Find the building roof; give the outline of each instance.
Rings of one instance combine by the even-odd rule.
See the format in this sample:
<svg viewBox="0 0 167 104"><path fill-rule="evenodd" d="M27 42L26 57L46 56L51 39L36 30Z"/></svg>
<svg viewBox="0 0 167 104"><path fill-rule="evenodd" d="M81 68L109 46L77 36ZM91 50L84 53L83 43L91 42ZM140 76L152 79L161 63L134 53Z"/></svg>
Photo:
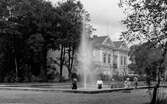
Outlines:
<svg viewBox="0 0 167 104"><path fill-rule="evenodd" d="M99 36L94 36L92 39L92 44L94 45L98 45L102 44L107 37L108 36L103 36L97 37Z"/></svg>
<svg viewBox="0 0 167 104"><path fill-rule="evenodd" d="M114 44L116 48L119 48L123 43L123 41L113 41Z"/></svg>
<svg viewBox="0 0 167 104"><path fill-rule="evenodd" d="M92 45L94 46L98 46L103 45L103 41L104 42L106 38L110 38L107 36L94 36L92 39ZM114 46L116 48L120 48L124 42L122 41L114 41L110 40Z"/></svg>

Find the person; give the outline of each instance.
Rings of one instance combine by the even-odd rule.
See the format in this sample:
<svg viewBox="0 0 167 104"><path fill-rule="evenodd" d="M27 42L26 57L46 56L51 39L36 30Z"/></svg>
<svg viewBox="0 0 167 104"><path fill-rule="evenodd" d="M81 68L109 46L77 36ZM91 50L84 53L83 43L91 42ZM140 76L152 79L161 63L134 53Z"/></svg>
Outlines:
<svg viewBox="0 0 167 104"><path fill-rule="evenodd" d="M102 89L103 85L103 81L101 80L97 80L97 81L96 85L97 83L97 88L100 89Z"/></svg>
<svg viewBox="0 0 167 104"><path fill-rule="evenodd" d="M129 88L130 86L130 80L131 79L127 78L124 83L124 88Z"/></svg>
<svg viewBox="0 0 167 104"><path fill-rule="evenodd" d="M72 89L77 89L77 79L75 78L73 78L72 85Z"/></svg>
<svg viewBox="0 0 167 104"><path fill-rule="evenodd" d="M136 77L134 77L134 83L136 89L138 85L138 78Z"/></svg>
<svg viewBox="0 0 167 104"><path fill-rule="evenodd" d="M71 77L72 79L72 89L77 89L77 74L75 73L73 73Z"/></svg>

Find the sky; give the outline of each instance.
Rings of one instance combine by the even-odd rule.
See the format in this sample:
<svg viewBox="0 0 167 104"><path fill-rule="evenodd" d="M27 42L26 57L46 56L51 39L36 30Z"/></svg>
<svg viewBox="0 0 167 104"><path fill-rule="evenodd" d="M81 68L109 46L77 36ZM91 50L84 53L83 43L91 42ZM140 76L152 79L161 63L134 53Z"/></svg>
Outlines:
<svg viewBox="0 0 167 104"><path fill-rule="evenodd" d="M118 7L118 4L120 0L80 0L83 4L85 9L90 13L91 23L96 30L93 34L96 35L101 36L108 35L110 36L112 40L118 40L121 32L126 30L125 26L122 23L121 25L121 20L125 17L121 8ZM49 0L51 1L55 3L56 2L61 0Z"/></svg>

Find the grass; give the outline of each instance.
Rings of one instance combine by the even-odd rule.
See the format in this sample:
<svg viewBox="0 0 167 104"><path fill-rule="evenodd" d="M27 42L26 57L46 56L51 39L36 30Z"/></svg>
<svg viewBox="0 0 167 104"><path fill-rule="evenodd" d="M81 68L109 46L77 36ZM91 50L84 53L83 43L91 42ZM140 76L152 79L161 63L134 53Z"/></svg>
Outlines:
<svg viewBox="0 0 167 104"><path fill-rule="evenodd" d="M157 99L157 100L156 104L167 104L167 92L164 91L164 89L161 89L159 92Z"/></svg>
<svg viewBox="0 0 167 104"><path fill-rule="evenodd" d="M91 94L78 94L70 93L52 92L42 92L28 91L24 91L4 90L0 90L0 102L3 103L15 103L20 104L18 103L33 104L143 104L149 101L149 99L145 91L146 90L134 90L130 92L132 93L116 92L109 93Z"/></svg>
<svg viewBox="0 0 167 104"><path fill-rule="evenodd" d="M155 104L167 104L167 89L165 88L159 88L157 98L157 100ZM145 104L150 104L151 102L148 103ZM149 100L151 101L151 99Z"/></svg>

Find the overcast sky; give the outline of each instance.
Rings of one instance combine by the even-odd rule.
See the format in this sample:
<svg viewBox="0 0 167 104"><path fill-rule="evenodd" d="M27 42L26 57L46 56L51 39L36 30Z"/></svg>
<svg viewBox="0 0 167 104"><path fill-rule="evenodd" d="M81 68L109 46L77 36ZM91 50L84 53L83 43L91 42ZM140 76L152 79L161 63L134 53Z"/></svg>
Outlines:
<svg viewBox="0 0 167 104"><path fill-rule="evenodd" d="M99 35L107 35L111 36L112 40L118 40L119 35L121 32L121 31L125 30L125 26L121 24L121 21L124 17L124 15L121 8L118 7L118 4L120 0L79 0L84 4L84 8L90 13L91 21L92 25L96 28L96 32L94 32L94 34ZM49 0L55 2L60 1L58 0Z"/></svg>

